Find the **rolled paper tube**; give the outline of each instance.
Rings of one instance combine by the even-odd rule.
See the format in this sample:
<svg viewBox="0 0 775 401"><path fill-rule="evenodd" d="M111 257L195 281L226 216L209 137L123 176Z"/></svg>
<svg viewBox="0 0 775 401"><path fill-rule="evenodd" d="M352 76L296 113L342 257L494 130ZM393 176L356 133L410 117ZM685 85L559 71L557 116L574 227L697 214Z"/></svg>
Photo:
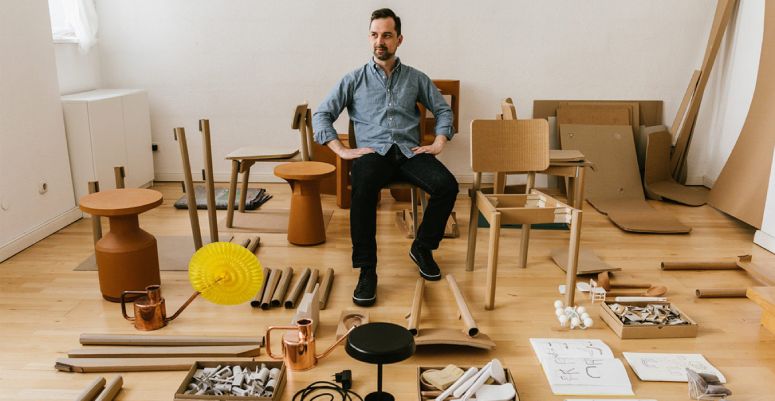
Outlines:
<svg viewBox="0 0 775 401"><path fill-rule="evenodd" d="M298 299L306 285L307 281L310 276L310 268L305 268L300 277L291 290L287 293L284 305L286 309L290 309L295 308Z"/></svg>
<svg viewBox="0 0 775 401"><path fill-rule="evenodd" d="M275 290L271 299L271 306L275 306L274 307L282 305L286 293L292 278L293 273L293 269L290 267L286 267L283 271L279 282Z"/></svg>
<svg viewBox="0 0 775 401"><path fill-rule="evenodd" d="M271 273L271 269L264 266L262 277L263 275L263 280L261 288L254 299L249 303L253 307L261 307L261 300L263 299L263 295L266 290L268 283L269 276Z"/></svg>
<svg viewBox="0 0 775 401"><path fill-rule="evenodd" d="M247 238L240 241L240 246L247 248L250 242L250 238Z"/></svg>
<svg viewBox="0 0 775 401"><path fill-rule="evenodd" d="M95 398L102 390L105 387L106 381L104 377L98 377L93 380L88 386L83 389L81 393L75 398L75 401L93 401Z"/></svg>
<svg viewBox="0 0 775 401"><path fill-rule="evenodd" d="M424 278L417 278L412 307L410 314L407 328L412 335L416 336L418 332L419 319L421 311L422 301L424 290Z"/></svg>
<svg viewBox="0 0 775 401"><path fill-rule="evenodd" d="M325 272L321 280L320 294L319 299L319 309L323 311L326 307L327 301L330 294L333 282L334 276L334 272L332 268L328 268Z"/></svg>
<svg viewBox="0 0 775 401"><path fill-rule="evenodd" d="M471 367L454 383L437 397L436 397L435 401L441 401L445 399L451 395L456 390L462 386L470 379L474 377L479 371L476 367ZM461 394L466 390L464 390L459 394L463 395Z"/></svg>
<svg viewBox="0 0 775 401"><path fill-rule="evenodd" d="M253 253L255 253L260 243L260 237L256 235L254 235L250 237L250 242L247 249Z"/></svg>
<svg viewBox="0 0 775 401"><path fill-rule="evenodd" d="M266 310L271 306L271 300L275 290L280 280L282 274L282 270L278 269L273 269L270 274L268 280L267 287L264 292L263 297L261 300L260 308Z"/></svg>
<svg viewBox="0 0 775 401"><path fill-rule="evenodd" d="M119 375L112 378L107 384L105 388L99 395L94 401L112 401L116 396L121 389L123 382L122 376Z"/></svg>
<svg viewBox="0 0 775 401"><path fill-rule="evenodd" d="M446 277L450 288L454 296L461 316L467 328L467 335L474 338L479 332L476 324L464 299L455 279L451 274L447 274Z"/></svg>
<svg viewBox="0 0 775 401"><path fill-rule="evenodd" d="M720 261L696 261L674 262L661 262L661 270L735 270L740 268L734 260L726 261L725 259Z"/></svg>
<svg viewBox="0 0 775 401"><path fill-rule="evenodd" d="M461 398L468 389L483 375L487 375L490 367L492 363L488 363L474 375L467 380L463 383L456 389L452 393L455 398Z"/></svg>
<svg viewBox="0 0 775 401"><path fill-rule="evenodd" d="M314 289L317 283L319 275L319 271L317 269L313 269L310 276L309 280L307 282L304 293L311 293Z"/></svg>
<svg viewBox="0 0 775 401"><path fill-rule="evenodd" d="M747 289L743 288L736 288L734 289L696 289L695 292L697 298L745 298Z"/></svg>

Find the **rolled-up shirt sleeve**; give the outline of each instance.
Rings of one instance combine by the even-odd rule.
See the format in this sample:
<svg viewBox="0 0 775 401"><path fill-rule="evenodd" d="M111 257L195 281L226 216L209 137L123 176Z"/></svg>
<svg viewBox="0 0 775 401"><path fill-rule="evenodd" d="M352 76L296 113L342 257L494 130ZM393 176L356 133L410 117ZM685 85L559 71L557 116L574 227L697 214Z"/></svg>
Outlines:
<svg viewBox="0 0 775 401"><path fill-rule="evenodd" d="M322 145L339 138L333 124L347 105L350 103L352 90L352 80L349 73L335 86L319 106L313 116L314 141Z"/></svg>
<svg viewBox="0 0 775 401"><path fill-rule="evenodd" d="M449 141L455 134L453 121L454 119L453 111L432 81L426 74L420 74L420 89L418 95L420 102L431 111L434 116L436 122L435 127L435 131L436 135L445 135Z"/></svg>

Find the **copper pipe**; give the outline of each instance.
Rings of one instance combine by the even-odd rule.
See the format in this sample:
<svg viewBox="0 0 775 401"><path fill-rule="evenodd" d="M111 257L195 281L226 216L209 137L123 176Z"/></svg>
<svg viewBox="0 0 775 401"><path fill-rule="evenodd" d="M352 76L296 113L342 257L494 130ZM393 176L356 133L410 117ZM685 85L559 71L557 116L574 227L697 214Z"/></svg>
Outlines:
<svg viewBox="0 0 775 401"><path fill-rule="evenodd" d="M165 320L168 322L173 320L178 317L183 310L195 299L200 295L200 291L195 291L187 300L172 316Z"/></svg>

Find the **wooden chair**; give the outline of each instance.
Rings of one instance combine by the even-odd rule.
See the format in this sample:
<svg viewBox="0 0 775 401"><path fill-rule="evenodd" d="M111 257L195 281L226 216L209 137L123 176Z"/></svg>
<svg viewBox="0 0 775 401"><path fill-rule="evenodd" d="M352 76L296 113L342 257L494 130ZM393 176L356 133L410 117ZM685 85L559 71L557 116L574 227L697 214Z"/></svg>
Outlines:
<svg viewBox="0 0 775 401"><path fill-rule="evenodd" d="M521 266L526 267L527 252L530 224L553 223L569 223L571 227L566 285L566 304L573 306L581 221L581 212L533 188L536 173L545 170L549 165L548 125L547 120L538 119L534 120L474 120L471 124L471 166L475 174L471 203L466 270L473 270L475 254L478 214L481 212L490 225L490 232L486 282L485 309L493 309L497 269L500 229L502 224L522 224L523 230L521 249ZM528 174L527 194L498 194L486 195L480 190L482 172L523 173Z"/></svg>
<svg viewBox="0 0 775 401"><path fill-rule="evenodd" d="M307 161L311 160L312 154L313 133L311 122L311 112L306 101L296 106L293 114L291 128L298 131L300 135L300 146L296 147L288 146L280 147L254 146L242 147L228 154L225 158L232 163L226 224L229 228L233 227L234 204L238 173L243 173L239 205L239 212L244 212L249 180L250 167L257 162L278 162Z"/></svg>

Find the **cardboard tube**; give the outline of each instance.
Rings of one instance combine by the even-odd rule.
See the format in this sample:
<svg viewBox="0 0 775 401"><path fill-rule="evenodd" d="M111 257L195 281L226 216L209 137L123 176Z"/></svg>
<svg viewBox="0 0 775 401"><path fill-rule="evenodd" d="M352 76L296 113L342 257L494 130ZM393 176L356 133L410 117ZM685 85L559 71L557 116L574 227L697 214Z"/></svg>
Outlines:
<svg viewBox="0 0 775 401"><path fill-rule="evenodd" d="M301 275L299 279L289 292L286 294L286 298L284 302L285 309L290 309L295 308L298 299L301 293L305 287L308 280L310 276L310 268L305 268Z"/></svg>
<svg viewBox="0 0 775 401"><path fill-rule="evenodd" d="M93 401L95 398L102 390L105 387L106 381L104 377L98 377L91 382L88 386L83 389L81 393L75 398L75 401Z"/></svg>
<svg viewBox="0 0 775 401"><path fill-rule="evenodd" d="M273 269L270 274L268 280L267 286L264 292L263 296L261 300L260 307L265 310L270 308L271 304L271 300L275 290L280 280L282 274L282 270L278 269Z"/></svg>
<svg viewBox="0 0 775 401"><path fill-rule="evenodd" d="M414 296L412 304L412 308L410 314L407 328L413 336L417 336L418 332L419 320L421 311L422 301L424 290L424 278L418 278L416 282Z"/></svg>
<svg viewBox="0 0 775 401"><path fill-rule="evenodd" d="M277 286L271 298L270 305L275 307L282 305L285 296L293 275L293 269L290 267L286 267L282 272L282 274Z"/></svg>
<svg viewBox="0 0 775 401"><path fill-rule="evenodd" d="M695 292L697 298L746 298L746 293L747 289L743 288L737 289L738 288L729 289L721 288L719 289L696 289Z"/></svg>
<svg viewBox="0 0 775 401"><path fill-rule="evenodd" d="M271 269L267 267L263 267L263 280L261 288L254 299L249 303L253 307L261 307L261 301L266 290L271 273Z"/></svg>
<svg viewBox="0 0 775 401"><path fill-rule="evenodd" d="M205 182L207 198L207 208L210 232L211 242L218 242L217 211L216 212L215 193L213 175L212 154L209 124L209 120L205 119L199 119L199 130L202 135L203 147L203 156L205 167Z"/></svg>
<svg viewBox="0 0 775 401"><path fill-rule="evenodd" d="M313 269L310 276L309 280L307 282L304 293L310 293L314 290L315 286L317 283L319 275L319 273L318 269Z"/></svg>
<svg viewBox="0 0 775 401"><path fill-rule="evenodd" d="M119 375L112 378L107 384L105 388L99 395L94 401L112 401L116 396L121 389L123 382L123 377Z"/></svg>
<svg viewBox="0 0 775 401"><path fill-rule="evenodd" d="M729 261L696 261L674 262L661 262L661 270L733 270L740 269L740 268L733 259Z"/></svg>
<svg viewBox="0 0 775 401"><path fill-rule="evenodd" d="M250 242L248 246L248 250L255 254L256 251L260 243L260 237L257 235L253 235L249 238Z"/></svg>
<svg viewBox="0 0 775 401"><path fill-rule="evenodd" d="M468 336L475 337L479 332L479 331L467 305L454 278L451 274L447 274L446 276L450 289L454 296L461 316L466 326Z"/></svg>
<svg viewBox="0 0 775 401"><path fill-rule="evenodd" d="M187 207L196 251L202 247L202 240L196 203L195 192L193 182L185 132L183 127L174 128L174 133L179 143L184 175L184 186L187 198Z"/></svg>
<svg viewBox="0 0 775 401"><path fill-rule="evenodd" d="M250 243L250 238L246 238L242 240L241 240L239 244L241 246L245 248L247 248Z"/></svg>
<svg viewBox="0 0 775 401"><path fill-rule="evenodd" d="M325 272L321 280L320 286L319 309L323 311L326 307L327 301L332 287L334 276L334 272L332 268L328 268Z"/></svg>

